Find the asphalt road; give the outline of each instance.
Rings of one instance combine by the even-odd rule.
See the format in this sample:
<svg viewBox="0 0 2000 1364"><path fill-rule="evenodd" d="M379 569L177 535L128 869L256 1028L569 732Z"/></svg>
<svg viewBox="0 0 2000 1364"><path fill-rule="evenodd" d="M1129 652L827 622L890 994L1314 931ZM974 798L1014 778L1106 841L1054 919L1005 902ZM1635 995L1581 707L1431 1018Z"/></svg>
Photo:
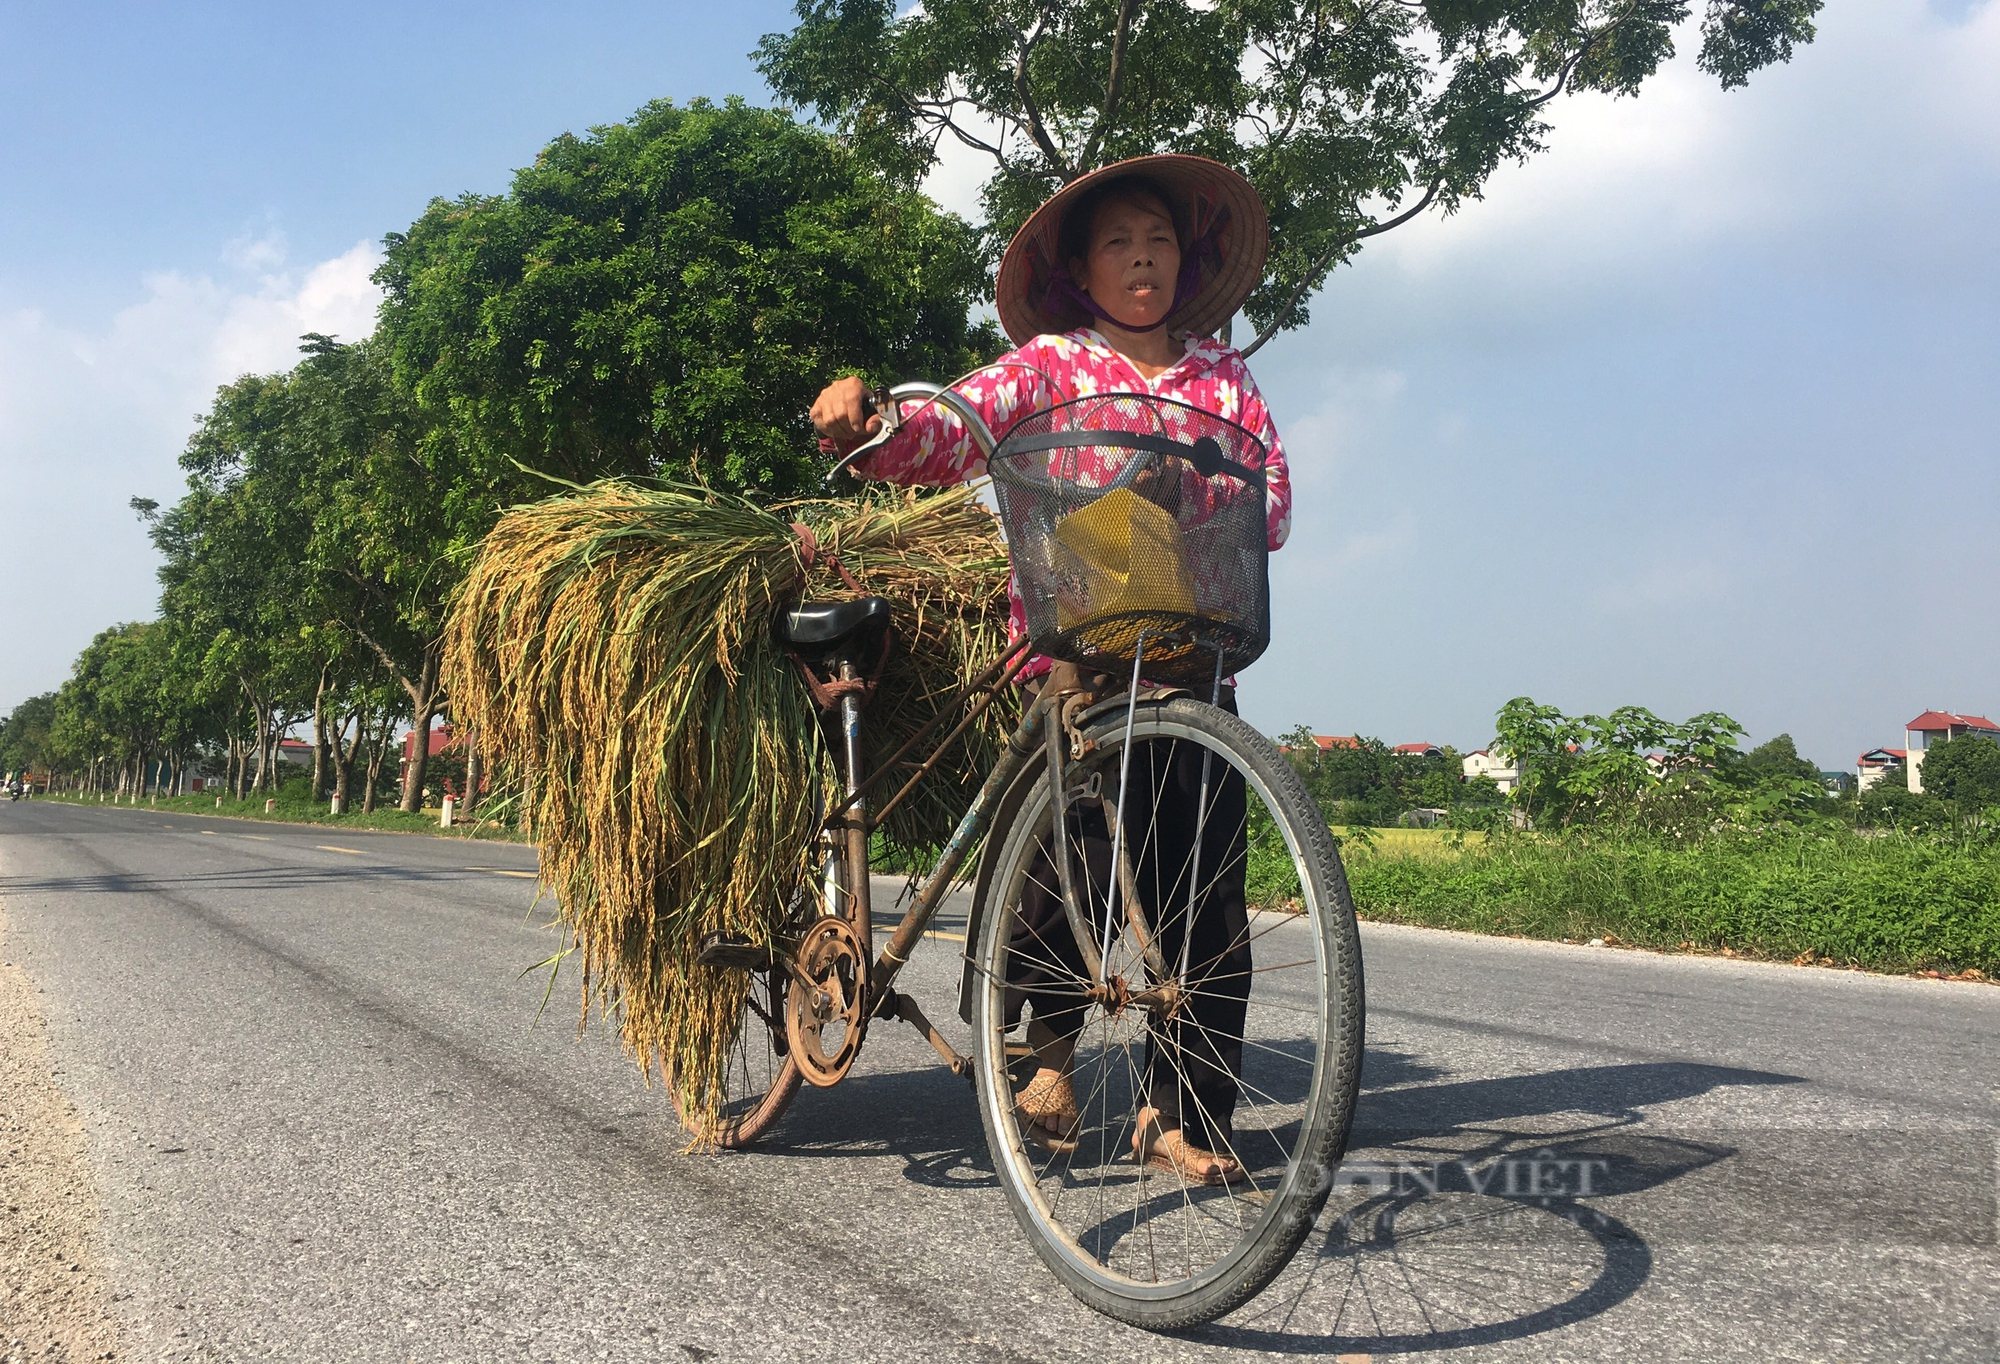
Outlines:
<svg viewBox="0 0 2000 1364"><path fill-rule="evenodd" d="M523 971L552 951L527 848L37 803L0 804L0 895L12 957L41 989L58 1079L83 1115L103 1211L101 1259L132 1358L341 1360L1158 1359L1411 1354L1453 1360L1993 1360L2000 1357L2000 989L1370 927L1364 930L1370 1000L1368 1060L1357 1141L1328 1214L1284 1278L1245 1311L1188 1338L1149 1337L1090 1314L1042 1270L995 1187L971 1093L906 1029L880 1028L849 1083L803 1096L765 1150L689 1157L669 1106L596 1027L578 1035L567 981L535 1027L544 981ZM905 982L956 1038L954 942L921 951Z"/></svg>

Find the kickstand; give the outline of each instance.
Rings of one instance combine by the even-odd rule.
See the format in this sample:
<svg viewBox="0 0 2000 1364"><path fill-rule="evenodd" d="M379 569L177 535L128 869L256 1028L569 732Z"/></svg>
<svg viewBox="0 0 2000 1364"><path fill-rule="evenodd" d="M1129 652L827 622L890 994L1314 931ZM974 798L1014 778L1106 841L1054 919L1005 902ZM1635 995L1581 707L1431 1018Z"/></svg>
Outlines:
<svg viewBox="0 0 2000 1364"><path fill-rule="evenodd" d="M954 1074L971 1080L972 1070L970 1058L958 1053L934 1026L913 999L907 994L898 992L895 996L893 1015L910 1024L920 1032Z"/></svg>

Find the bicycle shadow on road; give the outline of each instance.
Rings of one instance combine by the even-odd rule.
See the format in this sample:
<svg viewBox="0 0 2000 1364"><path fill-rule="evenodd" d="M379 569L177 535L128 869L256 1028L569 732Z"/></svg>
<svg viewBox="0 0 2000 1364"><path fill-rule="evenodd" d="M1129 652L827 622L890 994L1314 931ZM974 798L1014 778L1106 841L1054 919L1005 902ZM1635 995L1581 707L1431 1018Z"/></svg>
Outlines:
<svg viewBox="0 0 2000 1364"><path fill-rule="evenodd" d="M997 1182L971 1085L938 1065L887 1073L853 1074L829 1092L803 1091L776 1131L759 1144L758 1150L793 1158L881 1155L901 1159L905 1178L922 1185L953 1190L996 1188Z"/></svg>
<svg viewBox="0 0 2000 1364"><path fill-rule="evenodd" d="M1193 1339L1224 1347L1310 1354L1426 1353L1530 1338L1598 1316L1635 1295L1651 1277L1654 1251L1645 1237L1597 1201L1656 1189L1736 1155L1731 1144L1646 1131L1644 1108L1695 1098L1722 1087L1800 1084L1802 1077L1678 1062L1577 1067L1501 1078L1436 1082L1436 1070L1392 1048L1370 1048L1354 1131L1323 1216L1291 1265L1266 1292L1227 1321L1191 1332Z"/></svg>

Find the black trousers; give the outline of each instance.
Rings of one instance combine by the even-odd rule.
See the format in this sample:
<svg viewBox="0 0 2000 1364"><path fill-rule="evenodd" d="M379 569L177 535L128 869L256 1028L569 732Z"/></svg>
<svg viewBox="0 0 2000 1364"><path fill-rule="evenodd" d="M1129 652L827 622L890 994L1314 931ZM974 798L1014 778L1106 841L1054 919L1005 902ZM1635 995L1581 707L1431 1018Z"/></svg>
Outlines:
<svg viewBox="0 0 2000 1364"><path fill-rule="evenodd" d="M1211 761L1206 820L1199 814L1204 749L1156 739L1134 745L1127 779L1126 832L1140 895L1169 973L1176 973L1186 947L1188 996L1172 1020L1149 1029L1144 1076L1148 1102L1159 1111L1162 1129L1182 1128L1188 1140L1208 1150L1225 1150L1232 1139L1231 1121L1238 1096L1251 967L1246 898L1246 789L1240 773L1223 761ZM1088 969L1063 909L1057 873L1047 839L1035 856L1009 944L1006 1018L1010 1028L1019 1022L1023 1007L1059 1038L1076 1039L1086 1022ZM1108 820L1097 802L1078 802L1070 814L1073 877L1088 872L1093 931L1102 935L1111 881L1112 844ZM1236 714L1234 688L1224 688L1219 705ZM1203 830L1198 872L1192 855L1198 827ZM1198 874L1200 884L1189 926L1188 902Z"/></svg>

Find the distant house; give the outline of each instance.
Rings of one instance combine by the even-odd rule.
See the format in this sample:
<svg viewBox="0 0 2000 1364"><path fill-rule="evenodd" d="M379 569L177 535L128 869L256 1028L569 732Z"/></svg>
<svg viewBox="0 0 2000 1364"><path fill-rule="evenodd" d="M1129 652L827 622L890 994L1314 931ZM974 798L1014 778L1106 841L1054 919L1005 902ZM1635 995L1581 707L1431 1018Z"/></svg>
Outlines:
<svg viewBox="0 0 2000 1364"><path fill-rule="evenodd" d="M1438 757L1443 755L1443 748L1435 743L1419 742L1394 745L1392 751L1397 755L1420 757Z"/></svg>
<svg viewBox="0 0 2000 1364"><path fill-rule="evenodd" d="M279 761L298 766L310 766L314 759L314 746L311 742L290 738L283 738L278 742L277 755Z"/></svg>
<svg viewBox="0 0 2000 1364"><path fill-rule="evenodd" d="M1355 749L1363 747L1359 735L1342 736L1322 735L1312 735L1315 744L1323 752L1329 751L1337 747Z"/></svg>
<svg viewBox="0 0 2000 1364"><path fill-rule="evenodd" d="M1462 774L1468 780L1482 776L1492 779L1503 794L1510 793L1520 784L1520 768L1505 756L1481 748L1465 755L1461 762Z"/></svg>
<svg viewBox="0 0 2000 1364"><path fill-rule="evenodd" d="M2000 727L1985 717L1928 710L1906 724L1907 757L1905 766L1908 789L1913 792L1922 792L1921 769L1926 750L1938 743L1967 734L1981 734L2000 740Z"/></svg>
<svg viewBox="0 0 2000 1364"><path fill-rule="evenodd" d="M1862 753L1857 760L1856 788L1864 793L1878 783L1888 768L1905 763L1907 755L1905 750L1878 748Z"/></svg>
<svg viewBox="0 0 2000 1364"><path fill-rule="evenodd" d="M1853 773L1842 771L1828 771L1822 770L1818 774L1821 785L1829 795L1838 797L1855 788L1856 779Z"/></svg>

